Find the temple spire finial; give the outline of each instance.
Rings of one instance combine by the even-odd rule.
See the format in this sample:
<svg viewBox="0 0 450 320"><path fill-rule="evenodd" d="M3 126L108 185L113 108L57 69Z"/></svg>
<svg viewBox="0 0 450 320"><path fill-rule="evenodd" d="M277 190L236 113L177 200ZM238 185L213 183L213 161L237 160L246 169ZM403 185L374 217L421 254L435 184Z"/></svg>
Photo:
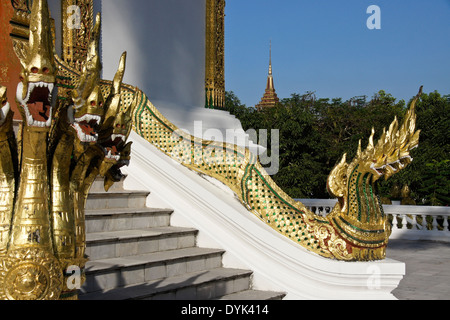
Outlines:
<svg viewBox="0 0 450 320"><path fill-rule="evenodd" d="M269 76L272 76L272 41L270 40L269 58Z"/></svg>
<svg viewBox="0 0 450 320"><path fill-rule="evenodd" d="M269 70L267 80L267 84L265 92L263 97L260 103L255 107L259 110L276 106L279 101L279 99L275 91L273 75L272 62L272 42L270 39L269 54Z"/></svg>

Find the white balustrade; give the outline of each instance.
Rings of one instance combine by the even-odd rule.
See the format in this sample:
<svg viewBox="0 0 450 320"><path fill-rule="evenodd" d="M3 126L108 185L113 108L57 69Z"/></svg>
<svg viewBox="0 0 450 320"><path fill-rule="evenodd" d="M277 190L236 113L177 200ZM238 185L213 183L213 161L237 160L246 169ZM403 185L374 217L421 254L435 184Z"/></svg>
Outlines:
<svg viewBox="0 0 450 320"><path fill-rule="evenodd" d="M333 209L337 202L337 200L333 199L296 199L294 200L299 201L305 205L309 210L318 215L323 216L327 216Z"/></svg>
<svg viewBox="0 0 450 320"><path fill-rule="evenodd" d="M450 230L449 226L450 212L450 207L444 207L397 205L383 205L384 212L389 218L392 224L392 232L391 239L425 240L442 241L450 242ZM323 216L327 216L333 209L337 202L337 199L295 199L303 204L314 213Z"/></svg>

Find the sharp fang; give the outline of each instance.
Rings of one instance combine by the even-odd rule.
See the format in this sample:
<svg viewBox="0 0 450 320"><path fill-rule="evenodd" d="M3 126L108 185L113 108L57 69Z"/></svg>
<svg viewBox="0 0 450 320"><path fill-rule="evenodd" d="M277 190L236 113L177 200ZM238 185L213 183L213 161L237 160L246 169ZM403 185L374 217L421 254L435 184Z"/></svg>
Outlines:
<svg viewBox="0 0 450 320"><path fill-rule="evenodd" d="M80 122L87 121L88 122L92 120L96 121L97 124L99 124L101 120L101 117L97 115L86 114L79 118L76 118L75 120L76 122Z"/></svg>
<svg viewBox="0 0 450 320"><path fill-rule="evenodd" d="M111 136L111 140L113 141L117 139L118 138L120 138L124 143L125 141L125 136L120 134L112 134Z"/></svg>
<svg viewBox="0 0 450 320"><path fill-rule="evenodd" d="M376 172L378 176L382 176L384 174L378 170L382 170L387 166L381 166L383 167L377 168L375 167L373 163L370 167L370 168Z"/></svg>
<svg viewBox="0 0 450 320"><path fill-rule="evenodd" d="M386 165L393 170L392 171L396 172L399 171L392 166L391 165L391 164Z"/></svg>

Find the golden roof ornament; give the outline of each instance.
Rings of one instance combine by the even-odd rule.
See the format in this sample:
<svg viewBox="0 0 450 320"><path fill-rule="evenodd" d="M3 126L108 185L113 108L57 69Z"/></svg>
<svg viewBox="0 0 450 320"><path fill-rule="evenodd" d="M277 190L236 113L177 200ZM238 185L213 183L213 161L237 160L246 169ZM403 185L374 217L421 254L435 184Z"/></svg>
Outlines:
<svg viewBox="0 0 450 320"><path fill-rule="evenodd" d="M274 85L273 71L272 66L272 44L270 40L269 68L266 87L265 92L259 104L255 106L257 110L263 110L267 108L271 108L276 106L279 101Z"/></svg>

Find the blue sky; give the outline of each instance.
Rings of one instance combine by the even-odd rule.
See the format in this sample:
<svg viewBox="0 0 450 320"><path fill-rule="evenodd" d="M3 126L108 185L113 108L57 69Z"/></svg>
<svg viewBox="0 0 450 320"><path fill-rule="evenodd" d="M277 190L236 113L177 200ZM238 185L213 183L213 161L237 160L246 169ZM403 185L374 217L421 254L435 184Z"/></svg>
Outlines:
<svg viewBox="0 0 450 320"><path fill-rule="evenodd" d="M258 103L264 92L267 76L269 53L269 41L272 40L272 58L276 90L280 98L288 97L293 93L303 93L314 90L318 98L341 98L345 100L355 96L365 95L370 98L381 89L400 99L408 100L417 93L420 86L424 85L424 92L438 91L443 95L450 94L450 0L257 0L226 0L225 62L226 90L232 91L249 107ZM367 26L367 21L371 15L366 12L369 5L377 5L381 11L381 29L370 30Z"/></svg>

